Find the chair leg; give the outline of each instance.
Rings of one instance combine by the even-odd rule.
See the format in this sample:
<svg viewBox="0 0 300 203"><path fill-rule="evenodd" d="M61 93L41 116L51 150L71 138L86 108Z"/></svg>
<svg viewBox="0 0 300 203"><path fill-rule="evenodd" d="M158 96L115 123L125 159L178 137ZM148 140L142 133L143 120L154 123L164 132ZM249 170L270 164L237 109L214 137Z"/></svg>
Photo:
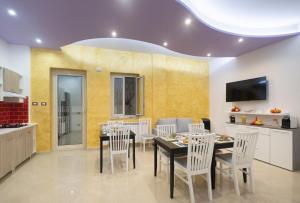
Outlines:
<svg viewBox="0 0 300 203"><path fill-rule="evenodd" d="M146 140L143 140L143 149L145 153L145 150Z"/></svg>
<svg viewBox="0 0 300 203"><path fill-rule="evenodd" d="M248 167L248 171L250 178L249 182L250 182L251 191L254 193L255 193L254 179L253 170L251 166L249 169Z"/></svg>
<svg viewBox="0 0 300 203"><path fill-rule="evenodd" d="M239 187L238 182L237 170L235 169L233 169L233 177L235 190L237 195L240 195Z"/></svg>
<svg viewBox="0 0 300 203"><path fill-rule="evenodd" d="M191 175L188 175L188 182L190 194L191 202L194 203L195 203L194 193L193 188L193 184Z"/></svg>
<svg viewBox="0 0 300 203"><path fill-rule="evenodd" d="M114 172L114 168L113 159L113 155L111 153L111 165L112 175Z"/></svg>
<svg viewBox="0 0 300 203"><path fill-rule="evenodd" d="M158 164L159 172L161 172L161 155L159 151L159 157Z"/></svg>
<svg viewBox="0 0 300 203"><path fill-rule="evenodd" d="M128 166L128 154L126 154L126 169L128 173L129 164Z"/></svg>
<svg viewBox="0 0 300 203"><path fill-rule="evenodd" d="M210 173L211 172L207 173L206 177L208 189L208 195L209 201L212 201L212 191L211 178L211 174Z"/></svg>

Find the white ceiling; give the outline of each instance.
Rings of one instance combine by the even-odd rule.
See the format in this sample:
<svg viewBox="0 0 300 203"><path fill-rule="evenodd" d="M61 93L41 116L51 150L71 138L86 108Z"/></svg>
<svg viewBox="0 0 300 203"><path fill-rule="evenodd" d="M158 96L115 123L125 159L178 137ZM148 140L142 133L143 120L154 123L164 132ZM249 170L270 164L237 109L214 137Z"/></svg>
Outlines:
<svg viewBox="0 0 300 203"><path fill-rule="evenodd" d="M274 36L300 33L300 0L176 0L184 4L189 9L202 21L211 27L223 31L240 35L249 36Z"/></svg>

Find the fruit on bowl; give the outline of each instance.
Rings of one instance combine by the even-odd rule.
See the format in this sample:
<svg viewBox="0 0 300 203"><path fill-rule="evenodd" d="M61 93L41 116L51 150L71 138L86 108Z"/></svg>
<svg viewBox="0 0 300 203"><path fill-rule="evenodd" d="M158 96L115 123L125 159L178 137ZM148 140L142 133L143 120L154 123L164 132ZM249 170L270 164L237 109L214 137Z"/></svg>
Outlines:
<svg viewBox="0 0 300 203"><path fill-rule="evenodd" d="M231 112L240 112L240 108L236 106L234 106L231 110Z"/></svg>
<svg viewBox="0 0 300 203"><path fill-rule="evenodd" d="M263 121L259 119L256 117L251 123L251 125L263 125Z"/></svg>
<svg viewBox="0 0 300 203"><path fill-rule="evenodd" d="M282 112L281 109L277 108L274 108L269 111L272 113L281 113Z"/></svg>

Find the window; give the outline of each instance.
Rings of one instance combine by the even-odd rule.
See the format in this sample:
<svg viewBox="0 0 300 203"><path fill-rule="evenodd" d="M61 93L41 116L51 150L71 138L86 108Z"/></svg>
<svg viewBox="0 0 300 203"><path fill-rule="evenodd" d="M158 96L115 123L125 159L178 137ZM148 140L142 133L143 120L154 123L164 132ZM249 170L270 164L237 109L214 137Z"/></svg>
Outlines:
<svg viewBox="0 0 300 203"><path fill-rule="evenodd" d="M114 74L111 76L112 80L112 111L113 117L121 117L132 116L143 115L144 107L144 77L142 77L131 75L116 75Z"/></svg>

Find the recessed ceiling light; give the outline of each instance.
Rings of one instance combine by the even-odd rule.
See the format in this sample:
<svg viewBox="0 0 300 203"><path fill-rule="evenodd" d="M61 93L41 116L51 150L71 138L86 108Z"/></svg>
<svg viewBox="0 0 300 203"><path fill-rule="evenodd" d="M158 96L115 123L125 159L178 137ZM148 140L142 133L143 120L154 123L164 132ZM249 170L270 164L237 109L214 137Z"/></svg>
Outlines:
<svg viewBox="0 0 300 203"><path fill-rule="evenodd" d="M239 38L238 41L240 43L244 41L244 38Z"/></svg>
<svg viewBox="0 0 300 203"><path fill-rule="evenodd" d="M168 42L164 42L163 45L163 46L167 47L168 46Z"/></svg>
<svg viewBox="0 0 300 203"><path fill-rule="evenodd" d="M17 16L17 15L16 11L12 9L8 9L7 11L10 16Z"/></svg>
<svg viewBox="0 0 300 203"><path fill-rule="evenodd" d="M36 43L41 44L44 42L39 38L37 38L35 39Z"/></svg>
<svg viewBox="0 0 300 203"><path fill-rule="evenodd" d="M117 37L117 32L116 31L112 31L111 36L113 37Z"/></svg>
<svg viewBox="0 0 300 203"><path fill-rule="evenodd" d="M210 57L211 55L211 53L207 53L207 57Z"/></svg>
<svg viewBox="0 0 300 203"><path fill-rule="evenodd" d="M190 25L192 21L190 18L186 18L184 23L186 24L184 25Z"/></svg>

